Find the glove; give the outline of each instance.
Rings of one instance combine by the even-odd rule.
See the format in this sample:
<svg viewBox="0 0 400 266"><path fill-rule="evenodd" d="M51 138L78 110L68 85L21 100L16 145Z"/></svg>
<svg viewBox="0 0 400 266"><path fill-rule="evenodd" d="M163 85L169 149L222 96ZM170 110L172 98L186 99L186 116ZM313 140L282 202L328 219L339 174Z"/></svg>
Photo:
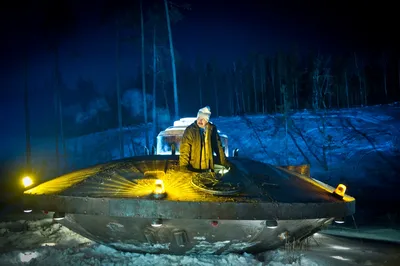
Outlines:
<svg viewBox="0 0 400 266"><path fill-rule="evenodd" d="M232 165L228 160L226 160L223 166L229 171L231 169Z"/></svg>
<svg viewBox="0 0 400 266"><path fill-rule="evenodd" d="M183 172L192 172L192 167L191 169L190 165L183 165L179 167L179 170Z"/></svg>

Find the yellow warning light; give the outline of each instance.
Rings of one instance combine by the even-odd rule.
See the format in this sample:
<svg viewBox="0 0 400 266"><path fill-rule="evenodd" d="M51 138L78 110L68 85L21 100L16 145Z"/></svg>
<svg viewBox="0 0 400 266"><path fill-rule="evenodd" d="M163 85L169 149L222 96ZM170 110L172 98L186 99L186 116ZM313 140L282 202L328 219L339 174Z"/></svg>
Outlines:
<svg viewBox="0 0 400 266"><path fill-rule="evenodd" d="M22 181L23 184L25 188L26 188L32 185L33 184L33 180L28 176L27 176L23 178Z"/></svg>
<svg viewBox="0 0 400 266"><path fill-rule="evenodd" d="M165 192L164 184L162 180L158 179L155 181L155 185L154 194L159 195L164 194Z"/></svg>
<svg viewBox="0 0 400 266"><path fill-rule="evenodd" d="M334 195L335 194L339 196L344 197L346 190L347 189L345 185L341 184L339 184L334 191Z"/></svg>

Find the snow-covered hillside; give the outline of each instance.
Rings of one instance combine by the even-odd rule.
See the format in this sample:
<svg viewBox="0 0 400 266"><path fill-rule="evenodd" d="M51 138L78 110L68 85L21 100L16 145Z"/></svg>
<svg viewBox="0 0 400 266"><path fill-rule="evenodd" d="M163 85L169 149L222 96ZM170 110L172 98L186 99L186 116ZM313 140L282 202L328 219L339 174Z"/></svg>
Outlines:
<svg viewBox="0 0 400 266"><path fill-rule="evenodd" d="M306 110L289 115L287 119L281 115L269 115L222 117L212 119L219 129L228 135L230 149L239 148L239 154L260 161L279 165L307 163L311 165L311 174L315 177L326 181L328 179L335 183L340 180L361 180L379 183L383 181L388 182L395 182L398 168L396 162L400 157L400 103L387 106L378 106L325 112L311 112ZM68 171L119 158L118 134L116 130L109 130L67 140L65 154L67 166L63 171ZM43 178L48 178L55 175L55 161L54 140L42 141L33 147L33 155L36 173ZM125 157L144 154L145 150L145 126L124 128L124 141Z"/></svg>

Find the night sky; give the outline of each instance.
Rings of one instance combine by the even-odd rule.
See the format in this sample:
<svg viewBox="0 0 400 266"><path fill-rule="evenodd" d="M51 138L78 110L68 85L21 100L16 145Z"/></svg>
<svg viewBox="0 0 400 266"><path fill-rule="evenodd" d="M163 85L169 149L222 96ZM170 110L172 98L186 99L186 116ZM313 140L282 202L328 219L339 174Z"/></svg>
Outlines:
<svg viewBox="0 0 400 266"><path fill-rule="evenodd" d="M335 1L236 1L179 1L174 3L190 3L191 10L182 10L184 18L172 27L175 47L182 59L187 62L194 63L196 57L200 56L206 59L216 58L221 65L226 65L241 57L245 58L252 52L261 52L267 54L274 54L280 49L290 49L295 45L304 53L311 49L318 49L323 52L336 53L357 51L379 54L384 50L396 52L398 33L395 3L385 6L375 1L367 2ZM2 40L0 46L2 72L0 76L0 121L2 128L0 135L3 147L7 146L6 150L13 150L12 143L24 144L23 87L24 59L27 49L29 54L29 87L31 92L32 124L32 135L40 136L46 127L46 122L52 114L52 94L48 94L53 58L46 48L45 32L40 28L46 4L39 5L24 1L10 1L3 3L0 11ZM48 39L56 36L61 40L60 55L60 65L62 74L67 87L74 87L79 76L94 80L99 90L104 90L110 86L112 76L115 72L115 32L113 27L101 22L100 14L105 0L98 1L70 1L77 20L76 25L67 25L65 32L48 34ZM140 63L140 46L123 45L122 75L137 74L137 68ZM149 4L153 1L143 1Z"/></svg>

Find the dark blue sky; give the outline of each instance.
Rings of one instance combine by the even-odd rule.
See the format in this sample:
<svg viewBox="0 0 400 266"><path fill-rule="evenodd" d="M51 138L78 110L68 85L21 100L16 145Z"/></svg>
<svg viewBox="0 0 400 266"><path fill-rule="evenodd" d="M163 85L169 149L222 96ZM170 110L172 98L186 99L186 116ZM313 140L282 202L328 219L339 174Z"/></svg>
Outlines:
<svg viewBox="0 0 400 266"><path fill-rule="evenodd" d="M252 52L275 53L279 49L290 49L295 44L303 51L310 49L333 52L358 49L367 52L380 52L381 48L396 46L397 31L390 31L396 24L396 16L391 15L396 9L392 6L380 6L375 2L359 5L351 4L347 1L229 1L211 0L182 1L178 0L174 3L186 2L191 4L191 11L183 11L184 19L172 27L175 46L183 61L193 63L197 55L207 59L214 57L222 64L229 64L240 57L244 58ZM1 87L0 122L2 126L0 138L8 144L9 149L14 149L10 143L24 143L23 88L23 65L26 48L29 47L29 86L31 93L32 123L33 133L40 132L40 128L46 128L46 122L52 115L52 95L48 93L53 61L53 57L46 48L47 44L43 38L44 34L40 27L45 8L48 4L40 5L33 1L13 1L11 6L7 3L1 9L1 31L2 41L0 47L1 68L0 81ZM67 87L74 87L79 76L94 80L99 90L105 90L110 86L115 70L115 33L112 26L100 23L100 15L104 1L80 1L72 0L72 9L77 15L77 25L67 25L65 32L47 34L51 37L57 36L61 39L60 54L60 68ZM125 43L122 48L122 76L128 76L137 73L137 68L140 63L140 47ZM143 1L148 4L153 1Z"/></svg>

